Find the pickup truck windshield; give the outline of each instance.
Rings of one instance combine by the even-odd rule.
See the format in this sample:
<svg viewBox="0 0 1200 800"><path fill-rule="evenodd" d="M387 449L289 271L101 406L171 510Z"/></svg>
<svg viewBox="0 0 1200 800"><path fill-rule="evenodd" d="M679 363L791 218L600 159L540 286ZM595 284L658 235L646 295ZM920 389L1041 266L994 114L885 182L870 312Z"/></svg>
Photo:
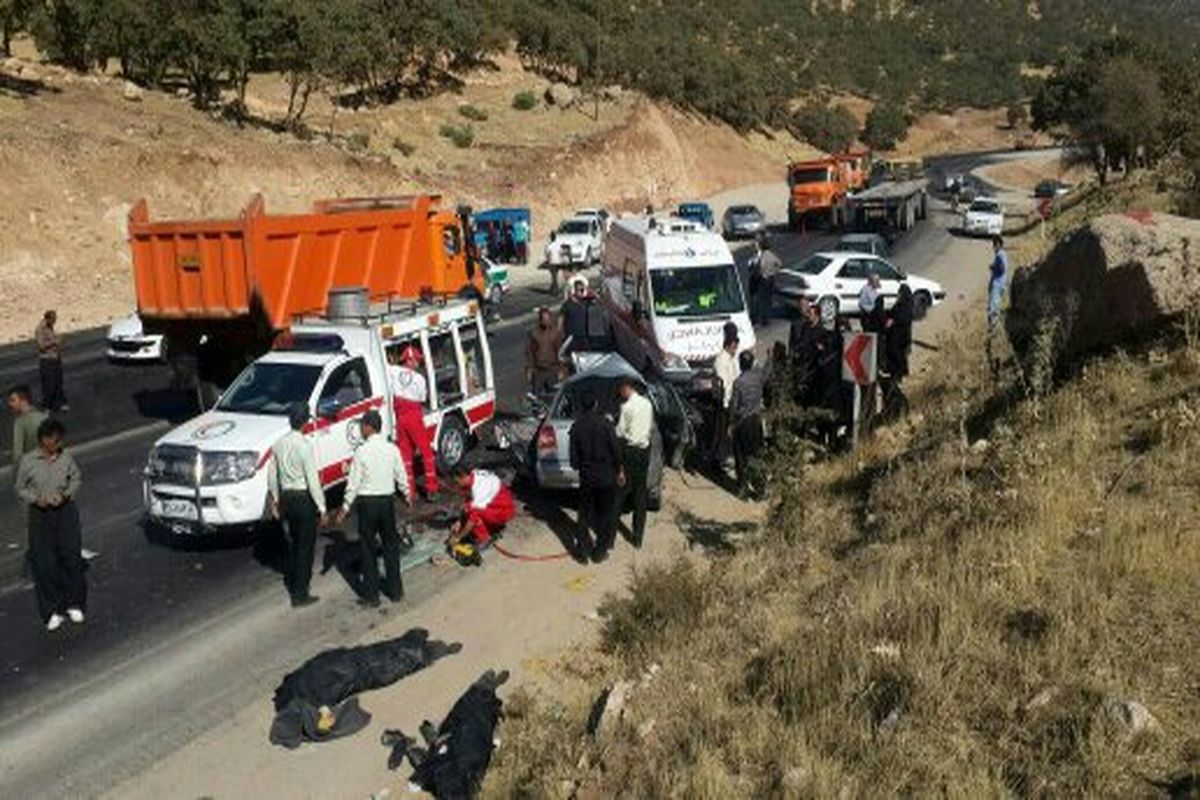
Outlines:
<svg viewBox="0 0 1200 800"><path fill-rule="evenodd" d="M254 363L245 369L225 394L217 406L218 411L271 415L286 415L291 405L296 402L308 402L321 372L321 366L278 363Z"/></svg>
<svg viewBox="0 0 1200 800"><path fill-rule="evenodd" d="M562 223L559 228L559 232L564 234L579 235L585 235L590 233L590 222L582 220L570 220Z"/></svg>
<svg viewBox="0 0 1200 800"><path fill-rule="evenodd" d="M824 183L830 181L830 172L828 168L811 168L807 169L797 169L792 172L792 182L795 184L801 184Z"/></svg>
<svg viewBox="0 0 1200 800"><path fill-rule="evenodd" d="M669 269L654 269L650 271L655 315L662 317L700 316L715 314L730 314L744 311L744 302L739 282L732 264Z"/></svg>

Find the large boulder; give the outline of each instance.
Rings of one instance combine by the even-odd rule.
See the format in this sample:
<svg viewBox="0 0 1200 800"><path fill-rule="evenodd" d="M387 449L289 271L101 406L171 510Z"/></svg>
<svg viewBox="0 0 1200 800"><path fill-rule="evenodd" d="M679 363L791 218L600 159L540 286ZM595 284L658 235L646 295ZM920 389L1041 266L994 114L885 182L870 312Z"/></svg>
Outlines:
<svg viewBox="0 0 1200 800"><path fill-rule="evenodd" d="M1065 238L1037 266L1018 270L1013 277L1005 329L1018 356L1025 361L1047 342L1053 342L1055 355L1069 357L1113 345L1156 328L1190 308L1200 308L1200 221L1147 211L1098 217Z"/></svg>

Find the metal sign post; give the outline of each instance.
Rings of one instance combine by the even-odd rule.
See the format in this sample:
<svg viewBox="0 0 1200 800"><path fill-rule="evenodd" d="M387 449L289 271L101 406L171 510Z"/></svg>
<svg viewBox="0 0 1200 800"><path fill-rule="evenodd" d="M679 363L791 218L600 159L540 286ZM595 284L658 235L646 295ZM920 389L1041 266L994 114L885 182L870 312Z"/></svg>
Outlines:
<svg viewBox="0 0 1200 800"><path fill-rule="evenodd" d="M875 383L877 379L877 350L878 338L876 333L863 333L845 332L843 336L842 359L842 379L853 384L853 402L851 439L854 447L858 445L862 398L862 387Z"/></svg>

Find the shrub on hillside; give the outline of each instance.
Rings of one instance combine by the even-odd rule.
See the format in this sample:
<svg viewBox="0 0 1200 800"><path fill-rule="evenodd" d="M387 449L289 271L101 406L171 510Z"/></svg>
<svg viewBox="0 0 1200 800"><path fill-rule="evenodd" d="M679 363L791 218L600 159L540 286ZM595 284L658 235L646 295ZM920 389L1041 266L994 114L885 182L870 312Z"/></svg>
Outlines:
<svg viewBox="0 0 1200 800"><path fill-rule="evenodd" d="M884 101L874 107L867 115L861 139L874 150L891 150L907 138L910 119L905 109L893 101Z"/></svg>
<svg viewBox="0 0 1200 800"><path fill-rule="evenodd" d="M480 122L488 120L489 116L486 110L470 104L460 105L458 109L459 114L470 120Z"/></svg>
<svg viewBox="0 0 1200 800"><path fill-rule="evenodd" d="M527 90L523 90L514 95L512 101L512 107L517 110L522 111L526 111L534 109L538 103L536 95L533 91Z"/></svg>
<svg viewBox="0 0 1200 800"><path fill-rule="evenodd" d="M832 106L819 103L809 103L793 114L792 127L793 133L819 149L828 153L843 152L849 148L857 133L858 123L852 112L843 105Z"/></svg>
<svg viewBox="0 0 1200 800"><path fill-rule="evenodd" d="M472 146L474 139L474 132L473 127L469 124L460 125L448 124L443 124L439 130L439 134L443 137L449 139L456 147L465 149Z"/></svg>
<svg viewBox="0 0 1200 800"><path fill-rule="evenodd" d="M416 145L396 137L393 142L392 147L404 157L410 157L417 150Z"/></svg>
<svg viewBox="0 0 1200 800"><path fill-rule="evenodd" d="M370 135L362 131L349 134L346 138L346 146L351 152L358 153L364 152L369 148L370 142Z"/></svg>

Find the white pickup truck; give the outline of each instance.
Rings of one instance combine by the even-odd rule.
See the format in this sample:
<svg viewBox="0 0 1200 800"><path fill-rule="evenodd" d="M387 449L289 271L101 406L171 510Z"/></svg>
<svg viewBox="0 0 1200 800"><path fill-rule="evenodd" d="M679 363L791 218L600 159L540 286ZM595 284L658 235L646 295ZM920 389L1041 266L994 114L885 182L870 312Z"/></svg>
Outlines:
<svg viewBox="0 0 1200 800"><path fill-rule="evenodd" d="M422 349L429 393L424 421L433 434L439 467L446 470L461 461L473 433L495 416L494 376L483 317L475 301L459 301L442 305L410 304L403 309L391 308L356 319L312 320L297 324L277 342L275 348L249 365L222 395L213 409L167 432L152 446L144 476L144 501L149 520L179 533L204 533L225 528L254 525L265 518L267 506L267 467L274 444L288 432L287 409L296 402L306 402L314 416L303 431L314 441L321 482L328 489L344 482L355 447L361 442L360 417L370 408L381 412L386 437L394 432L393 398L387 371L388 355L410 344Z"/></svg>

